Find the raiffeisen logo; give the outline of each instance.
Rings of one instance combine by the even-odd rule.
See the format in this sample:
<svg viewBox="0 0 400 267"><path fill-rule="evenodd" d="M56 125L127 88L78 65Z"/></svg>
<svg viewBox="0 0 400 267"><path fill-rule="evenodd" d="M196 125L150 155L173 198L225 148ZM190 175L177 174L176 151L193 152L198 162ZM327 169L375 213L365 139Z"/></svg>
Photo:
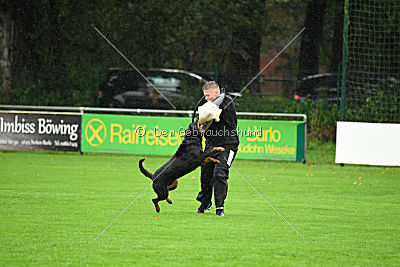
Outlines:
<svg viewBox="0 0 400 267"><path fill-rule="evenodd" d="M152 146L154 145L167 146L178 146L181 142L184 135L184 128L179 128L179 130L172 130L168 131L159 129L159 126L156 125L154 128L148 127L144 124L132 124L131 128L127 128L123 125L119 123L110 123L110 143L125 144L144 144Z"/></svg>
<svg viewBox="0 0 400 267"><path fill-rule="evenodd" d="M85 137L87 141L90 145L95 147L99 146L105 142L107 135L107 130L105 124L99 119L95 118L95 119L90 120L86 126L85 133Z"/></svg>

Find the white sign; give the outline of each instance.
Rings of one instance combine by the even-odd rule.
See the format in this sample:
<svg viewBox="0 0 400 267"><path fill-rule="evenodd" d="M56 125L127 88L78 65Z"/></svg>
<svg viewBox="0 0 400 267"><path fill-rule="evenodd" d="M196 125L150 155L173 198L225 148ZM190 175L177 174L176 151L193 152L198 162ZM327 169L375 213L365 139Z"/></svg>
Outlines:
<svg viewBox="0 0 400 267"><path fill-rule="evenodd" d="M345 122L344 122L337 122L336 149L336 156L335 161L336 163L359 164L393 166L400 166L400 124L378 123Z"/></svg>

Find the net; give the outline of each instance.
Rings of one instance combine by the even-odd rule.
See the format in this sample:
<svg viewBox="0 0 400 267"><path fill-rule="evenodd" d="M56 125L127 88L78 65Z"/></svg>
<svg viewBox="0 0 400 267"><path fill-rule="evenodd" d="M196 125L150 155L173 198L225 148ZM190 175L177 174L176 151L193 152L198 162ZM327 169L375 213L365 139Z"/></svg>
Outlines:
<svg viewBox="0 0 400 267"><path fill-rule="evenodd" d="M400 0L345 0L345 13L343 61L341 98L342 110L342 119L349 121L374 122L400 122Z"/></svg>

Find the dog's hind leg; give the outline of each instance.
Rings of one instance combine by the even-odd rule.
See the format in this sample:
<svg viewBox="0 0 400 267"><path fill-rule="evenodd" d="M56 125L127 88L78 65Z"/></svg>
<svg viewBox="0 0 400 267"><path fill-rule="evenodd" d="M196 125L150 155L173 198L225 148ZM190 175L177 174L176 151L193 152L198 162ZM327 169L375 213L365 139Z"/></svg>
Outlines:
<svg viewBox="0 0 400 267"><path fill-rule="evenodd" d="M154 198L153 200L152 198L152 201L155 206L156 212L159 213L160 212L160 208L159 203L158 205L159 199L158 198Z"/></svg>
<svg viewBox="0 0 400 267"><path fill-rule="evenodd" d="M168 196L168 185L160 181L157 181L153 183L153 188L157 195L157 198L152 199L153 202L155 206L157 212L160 212L160 207L158 203L159 202L165 200L167 200ZM172 202L173 201L169 200L168 203Z"/></svg>
<svg viewBox="0 0 400 267"><path fill-rule="evenodd" d="M178 185L178 180L175 179L172 183L171 181L171 184L168 185L168 190L171 191L176 189Z"/></svg>
<svg viewBox="0 0 400 267"><path fill-rule="evenodd" d="M172 183L168 185L168 191L171 191L176 189L178 185L178 181L175 179ZM166 201L168 202L166 203L172 204L172 200L167 196Z"/></svg>

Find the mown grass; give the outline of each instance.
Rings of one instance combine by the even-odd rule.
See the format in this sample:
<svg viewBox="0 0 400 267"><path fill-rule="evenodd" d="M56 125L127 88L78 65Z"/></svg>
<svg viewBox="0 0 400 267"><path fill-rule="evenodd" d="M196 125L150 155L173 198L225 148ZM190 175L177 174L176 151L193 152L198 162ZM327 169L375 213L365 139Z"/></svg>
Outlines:
<svg viewBox="0 0 400 267"><path fill-rule="evenodd" d="M204 214L194 214L198 204L195 198L200 187L198 170L182 178L176 191L170 192L174 204L161 203L161 214L155 213L151 198L155 196L150 186L95 240L96 235L149 184L150 180L139 173L137 166L140 156L91 154L83 155L72 153L35 152L0 152L0 265L7 265L139 265L143 266L188 265L192 266L201 265L221 266L226 265L283 265L309 266L342 265L376 265L389 266L398 265L400 261L400 172L399 168L348 165L341 167L334 163L334 144L309 146L308 163L236 160L233 165L304 235L304 239L286 222L269 205L235 170L231 168L225 217L215 217L215 208ZM154 171L166 161L166 157L146 157L145 167Z"/></svg>

